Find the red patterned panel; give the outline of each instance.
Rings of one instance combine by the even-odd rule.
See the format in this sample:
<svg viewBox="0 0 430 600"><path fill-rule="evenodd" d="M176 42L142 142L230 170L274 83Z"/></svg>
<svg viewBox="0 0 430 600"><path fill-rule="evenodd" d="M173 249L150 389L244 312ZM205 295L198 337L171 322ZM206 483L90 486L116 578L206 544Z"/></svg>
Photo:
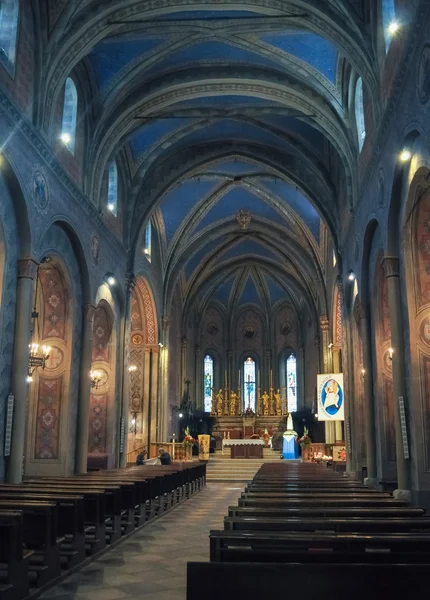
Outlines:
<svg viewBox="0 0 430 600"><path fill-rule="evenodd" d="M146 282L140 277L137 280L137 287L141 295L143 302L145 322L146 343L151 345L157 343L156 314L153 298L152 294Z"/></svg>
<svg viewBox="0 0 430 600"><path fill-rule="evenodd" d="M96 311L94 318L93 329L93 337L92 358L93 362L100 361L109 362L110 358L110 341L112 330L112 324L106 309L102 306L99 306Z"/></svg>
<svg viewBox="0 0 430 600"><path fill-rule="evenodd" d="M417 256L415 256L415 270L417 281L417 287L418 291L417 298L417 309L430 302L430 194L428 193L422 197L419 206L418 216L416 221L415 236L415 243L417 250Z"/></svg>
<svg viewBox="0 0 430 600"><path fill-rule="evenodd" d="M50 378L46 378L41 375L39 378L38 401L36 423L36 433L34 455L36 459L59 459L59 433L62 385L62 375L54 379Z"/></svg>
<svg viewBox="0 0 430 600"><path fill-rule="evenodd" d="M385 275L384 271L381 266L380 270L379 285L380 300L379 298L380 316L382 342L385 342L391 340L391 327L389 310L388 297L388 284Z"/></svg>
<svg viewBox="0 0 430 600"><path fill-rule="evenodd" d="M131 311L132 323L131 325L132 331L142 331L143 327L142 322L142 317L138 297L136 290L134 289L132 293L131 304Z"/></svg>
<svg viewBox="0 0 430 600"><path fill-rule="evenodd" d="M341 294L337 293L336 301L335 330L335 344L341 347L343 338L342 333L342 315L341 298Z"/></svg>
<svg viewBox="0 0 430 600"><path fill-rule="evenodd" d="M51 337L55 337L65 339L66 305L66 296L63 278L59 270L55 267L40 268L39 275L39 279L43 301L43 327L42 338L45 339Z"/></svg>
<svg viewBox="0 0 430 600"><path fill-rule="evenodd" d="M423 380L423 389L424 393L423 398L423 429L425 432L424 441L426 457L426 470L429 470L430 458L430 387L430 357L428 356L421 355L421 363L422 367L421 369Z"/></svg>
<svg viewBox="0 0 430 600"><path fill-rule="evenodd" d="M396 447L395 428L394 405L394 396L393 381L384 375L383 378L384 412L386 443L387 460L390 462L396 462Z"/></svg>
<svg viewBox="0 0 430 600"><path fill-rule="evenodd" d="M89 439L88 440L88 452L91 453L97 452L102 453L106 452L107 423L107 410L108 394L91 394L90 403Z"/></svg>

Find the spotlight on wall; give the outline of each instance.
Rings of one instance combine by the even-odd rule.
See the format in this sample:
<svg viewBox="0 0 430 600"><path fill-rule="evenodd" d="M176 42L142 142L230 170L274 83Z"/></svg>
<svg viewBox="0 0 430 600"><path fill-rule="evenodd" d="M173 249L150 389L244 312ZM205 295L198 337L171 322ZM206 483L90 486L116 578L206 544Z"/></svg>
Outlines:
<svg viewBox="0 0 430 600"><path fill-rule="evenodd" d="M110 212L112 212L116 209L115 208L114 204L110 203L108 203L107 207Z"/></svg>
<svg viewBox="0 0 430 600"><path fill-rule="evenodd" d="M406 162L410 160L412 156L411 152L407 149L404 149L400 154L400 159L402 162Z"/></svg>
<svg viewBox="0 0 430 600"><path fill-rule="evenodd" d="M315 419L319 420L318 419L318 413L315 413L314 415Z"/></svg>
<svg viewBox="0 0 430 600"><path fill-rule="evenodd" d="M179 413L179 418L183 418L183 413Z"/></svg>
<svg viewBox="0 0 430 600"><path fill-rule="evenodd" d="M158 344L160 348L163 348L164 346L165 345L160 342L159 344Z"/></svg>
<svg viewBox="0 0 430 600"><path fill-rule="evenodd" d="M107 282L109 286L113 286L115 283L115 278L113 276L109 276L106 281L107 281Z"/></svg>
<svg viewBox="0 0 430 600"><path fill-rule="evenodd" d="M67 145L68 144L71 142L71 137L69 133L65 132L63 132L60 137L61 141L65 144Z"/></svg>
<svg viewBox="0 0 430 600"><path fill-rule="evenodd" d="M364 376L366 372L366 371L363 367L361 370L361 375Z"/></svg>
<svg viewBox="0 0 430 600"><path fill-rule="evenodd" d="M356 277L354 272L351 269L348 273L348 280L350 281L354 281Z"/></svg>
<svg viewBox="0 0 430 600"><path fill-rule="evenodd" d="M389 359L392 360L394 352L394 350L391 346L388 351L389 353Z"/></svg>
<svg viewBox="0 0 430 600"><path fill-rule="evenodd" d="M27 375L26 380L27 383L29 383L33 382L33 378L32 375L28 374L30 375Z"/></svg>
<svg viewBox="0 0 430 600"><path fill-rule="evenodd" d="M128 367L128 371L131 373L132 372L136 372L137 370L137 366L135 365L131 365Z"/></svg>
<svg viewBox="0 0 430 600"><path fill-rule="evenodd" d="M333 343L330 342L328 345L329 350L330 349L333 348Z"/></svg>
<svg viewBox="0 0 430 600"><path fill-rule="evenodd" d="M392 21L388 26L388 30L391 35L395 34L399 29L400 27L398 21Z"/></svg>

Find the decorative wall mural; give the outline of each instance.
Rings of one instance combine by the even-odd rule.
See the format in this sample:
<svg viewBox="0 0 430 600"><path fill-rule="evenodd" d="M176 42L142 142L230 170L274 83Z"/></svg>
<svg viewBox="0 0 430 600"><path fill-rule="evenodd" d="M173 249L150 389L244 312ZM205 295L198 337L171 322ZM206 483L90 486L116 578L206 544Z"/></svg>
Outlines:
<svg viewBox="0 0 430 600"><path fill-rule="evenodd" d="M59 459L59 427L63 376L53 379L40 377L39 382L35 446L34 457L37 459Z"/></svg>
<svg viewBox="0 0 430 600"><path fill-rule="evenodd" d="M426 315L426 316L421 323L420 328L420 337L423 342L428 346L430 346L430 315Z"/></svg>
<svg viewBox="0 0 430 600"><path fill-rule="evenodd" d="M430 46L426 45L423 50L421 56L419 63L418 80L418 92L420 100L423 104L427 103L429 99L430 95Z"/></svg>
<svg viewBox="0 0 430 600"><path fill-rule="evenodd" d="M341 295L338 291L336 294L335 323L335 337L334 337L336 345L341 346L343 338L342 325L342 314Z"/></svg>
<svg viewBox="0 0 430 600"><path fill-rule="evenodd" d="M48 210L49 206L49 193L47 181L45 176L41 169L35 169L32 180L32 195L37 211L41 214L46 214Z"/></svg>
<svg viewBox="0 0 430 600"><path fill-rule="evenodd" d="M66 299L64 283L62 273L54 266L41 268L39 272L39 279L42 292L43 302L43 324L42 335L44 339L51 337L55 337L64 339L65 335L66 303Z"/></svg>
<svg viewBox="0 0 430 600"><path fill-rule="evenodd" d="M59 368L62 364L64 359L64 354L62 350L58 347L54 345L51 345L51 349L49 355L49 357L46 363L46 370L55 370Z"/></svg>
<svg viewBox="0 0 430 600"><path fill-rule="evenodd" d="M140 334L133 334L131 338L132 344L138 346L142 345L143 343L143 336Z"/></svg>
<svg viewBox="0 0 430 600"><path fill-rule="evenodd" d="M280 328L280 332L283 336L287 336L291 331L291 326L290 322L286 321L283 321L281 324Z"/></svg>
<svg viewBox="0 0 430 600"><path fill-rule="evenodd" d="M256 331L254 327L252 326L247 326L245 329L244 333L244 337L248 339L251 339L255 337L256 333Z"/></svg>
<svg viewBox="0 0 430 600"><path fill-rule="evenodd" d="M94 317L93 328L93 362L100 361L109 362L110 355L109 348L109 341L111 337L112 329L112 323L107 311L104 307L99 307L96 312Z"/></svg>
<svg viewBox="0 0 430 600"><path fill-rule="evenodd" d="M151 344L157 344L157 327L155 307L152 295L145 280L141 277L138 276L136 284L142 298L145 323L146 343Z"/></svg>
<svg viewBox="0 0 430 600"><path fill-rule="evenodd" d="M106 451L107 439L107 414L108 394L96 394L92 393L90 400L90 420L89 435L88 452L93 453L97 452L102 453Z"/></svg>
<svg viewBox="0 0 430 600"><path fill-rule="evenodd" d="M210 335L215 336L218 332L219 331L217 323L211 322L207 324L207 331Z"/></svg>
<svg viewBox="0 0 430 600"><path fill-rule="evenodd" d="M248 229L249 225L250 225L252 220L250 211L245 209L240 209L236 214L236 220L239 226L242 230L244 230Z"/></svg>
<svg viewBox="0 0 430 600"><path fill-rule="evenodd" d="M415 232L415 247L417 250L417 256L414 257L415 266L414 270L418 291L416 298L416 306L417 310L421 307L430 302L430 194L426 193L421 199L417 213Z"/></svg>

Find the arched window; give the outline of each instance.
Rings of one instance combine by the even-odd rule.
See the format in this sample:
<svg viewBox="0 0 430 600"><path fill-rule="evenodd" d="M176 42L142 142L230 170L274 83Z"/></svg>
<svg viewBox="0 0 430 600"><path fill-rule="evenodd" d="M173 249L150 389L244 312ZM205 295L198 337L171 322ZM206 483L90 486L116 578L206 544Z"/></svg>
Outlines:
<svg viewBox="0 0 430 600"><path fill-rule="evenodd" d="M256 365L254 360L249 356L244 362L244 367L243 371L244 375L243 380L243 392L244 403L245 410L250 407L255 413L256 409Z"/></svg>
<svg viewBox="0 0 430 600"><path fill-rule="evenodd" d="M67 78L65 85L65 91L63 112L63 116L61 138L64 143L73 154L75 150L76 131L77 121L78 97L77 90L75 84L71 78Z"/></svg>
<svg viewBox="0 0 430 600"><path fill-rule="evenodd" d="M210 355L206 355L204 359L204 408L205 412L212 412L212 390L214 382L213 376L214 372L214 361Z"/></svg>
<svg viewBox="0 0 430 600"><path fill-rule="evenodd" d="M286 362L286 371L287 393L287 409L289 413L297 411L297 361L295 355L291 354L288 358Z"/></svg>
<svg viewBox="0 0 430 600"><path fill-rule="evenodd" d="M114 160L109 166L108 177L108 210L115 216L117 216L118 206L118 175L116 163Z"/></svg>
<svg viewBox="0 0 430 600"><path fill-rule="evenodd" d="M152 238L152 229L151 222L148 222L145 229L144 248L144 253L146 257L147 257L149 261L151 260Z"/></svg>
<svg viewBox="0 0 430 600"><path fill-rule="evenodd" d="M9 71L13 69L16 59L16 51L17 35L19 8L19 0L2 0L0 3L0 59L5 65Z"/></svg>
<svg viewBox="0 0 430 600"><path fill-rule="evenodd" d="M388 52L393 35L397 29L396 21L395 0L382 0L382 18L384 35L385 45L386 52Z"/></svg>
<svg viewBox="0 0 430 600"><path fill-rule="evenodd" d="M360 152L362 149L366 135L364 115L363 85L361 77L357 80L355 92L355 115L357 131L359 147Z"/></svg>

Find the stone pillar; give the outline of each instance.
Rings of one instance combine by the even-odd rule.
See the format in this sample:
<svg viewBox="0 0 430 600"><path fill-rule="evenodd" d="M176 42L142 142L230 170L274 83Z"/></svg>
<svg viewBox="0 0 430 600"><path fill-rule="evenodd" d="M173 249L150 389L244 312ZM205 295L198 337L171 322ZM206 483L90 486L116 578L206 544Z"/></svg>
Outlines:
<svg viewBox="0 0 430 600"><path fill-rule="evenodd" d="M168 363L169 341L169 333L171 322L170 316L166 315L162 317L162 340L163 346L159 355L160 367L159 399L158 406L158 420L157 424L158 432L157 441L167 441L167 432L169 403L168 392Z"/></svg>
<svg viewBox="0 0 430 600"><path fill-rule="evenodd" d="M200 346L196 343L195 350L195 395L194 402L197 408L201 408L201 400L203 396L203 386L201 382L202 370L201 357ZM219 387L224 388L224 373L222 373L222 386Z"/></svg>
<svg viewBox="0 0 430 600"><path fill-rule="evenodd" d="M377 485L376 446L375 407L373 384L372 351L371 343L370 326L369 309L359 303L357 306L357 315L360 325L363 348L363 384L365 408L366 420L366 443L367 465L367 481L368 485Z"/></svg>
<svg viewBox="0 0 430 600"><path fill-rule="evenodd" d="M334 346L331 348L333 367L333 373L341 373L342 371L341 351L342 351L340 346ZM334 421L335 431L335 440L340 441L344 439L342 421Z"/></svg>
<svg viewBox="0 0 430 600"><path fill-rule="evenodd" d="M181 361L180 382L181 380L180 389L181 399L186 391L185 381L187 380L187 356L188 340L186 336L181 337Z"/></svg>
<svg viewBox="0 0 430 600"><path fill-rule="evenodd" d="M146 347L144 353L143 376L143 401L142 412L143 410L142 419L142 438L147 446L147 457L150 457L150 417L150 413L151 391L150 387L151 381L151 375L150 373L152 360L151 356L152 350Z"/></svg>
<svg viewBox="0 0 430 600"><path fill-rule="evenodd" d="M231 349L230 348L227 352L227 387L230 392L232 390L234 385L233 381L233 377L232 364L233 353Z"/></svg>
<svg viewBox="0 0 430 600"><path fill-rule="evenodd" d="M297 395L298 409L305 407L305 375L304 352L304 347L301 343L298 348L297 355L297 370L298 368L297 377ZM301 398L302 402L299 402Z"/></svg>
<svg viewBox="0 0 430 600"><path fill-rule="evenodd" d="M410 464L409 457L405 459L405 453L403 443L402 426L399 407L399 398L403 398L406 415L408 413L406 392L405 375L405 366L404 341L401 310L401 301L399 275L399 261L398 257L385 257L383 261L383 267L387 280L389 309L391 326L391 341L394 351L392 359L392 364L394 395L394 407L396 438L396 453L398 488L395 492L395 496L410 499Z"/></svg>
<svg viewBox="0 0 430 600"><path fill-rule="evenodd" d="M17 484L22 482L24 453L25 449L28 393L28 385L26 378L28 374L29 358L29 345L31 341L31 319L34 287L33 282L37 274L38 264L31 257L18 261L18 273L16 306L15 337L12 372L11 391L15 398L14 407L11 449L7 471L7 483Z"/></svg>
<svg viewBox="0 0 430 600"><path fill-rule="evenodd" d="M87 472L88 439L89 431L90 401L91 388L90 381L90 375L92 359L92 350L93 322L96 309L93 305L89 304L83 307L83 322L81 348L80 382L79 387L78 414L75 473L83 474Z"/></svg>
<svg viewBox="0 0 430 600"><path fill-rule="evenodd" d="M128 443L127 445L129 427L130 401L130 374L128 369L130 365L129 357L130 347L131 325L131 313L132 293L136 284L136 280L134 274L128 274L126 284L125 314L124 319L124 334L123 357L123 363L122 408L121 413L124 420L124 434L123 451L120 455L120 467L124 469L127 465L127 457Z"/></svg>
<svg viewBox="0 0 430 600"><path fill-rule="evenodd" d="M153 442L164 441L159 438L158 426L159 422L158 407L159 409L159 368L160 354L158 349L151 352L150 355L150 399L149 397L150 405L150 441Z"/></svg>

